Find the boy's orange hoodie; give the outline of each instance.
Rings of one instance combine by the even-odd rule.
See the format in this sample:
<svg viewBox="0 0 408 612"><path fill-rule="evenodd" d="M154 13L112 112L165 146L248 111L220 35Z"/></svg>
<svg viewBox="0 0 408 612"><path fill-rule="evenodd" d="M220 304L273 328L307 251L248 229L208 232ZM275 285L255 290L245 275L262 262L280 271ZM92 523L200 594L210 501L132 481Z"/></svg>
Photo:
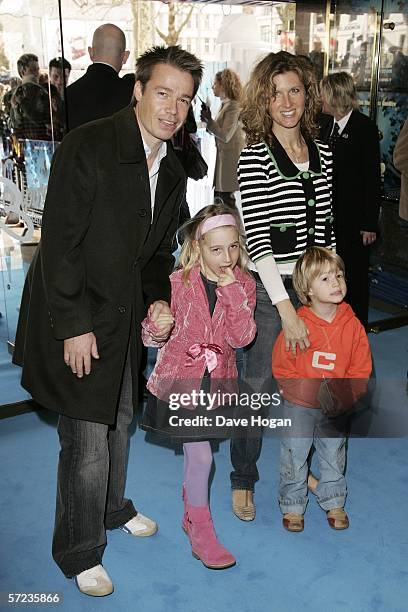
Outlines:
<svg viewBox="0 0 408 612"><path fill-rule="evenodd" d="M297 312L298 316L303 319L309 331L309 338L311 346L302 353L298 348L295 356L289 351L285 351L285 339L282 331L279 335L273 348L272 359L272 368L273 374L279 385L281 394L292 403L311 408L320 408L317 396L322 378L330 378L330 392L341 401L342 405L350 407L362 395L366 392L367 384L372 368L371 354L366 332L349 305L343 301L338 307L335 317L330 323L314 314L310 307L302 306Z"/></svg>

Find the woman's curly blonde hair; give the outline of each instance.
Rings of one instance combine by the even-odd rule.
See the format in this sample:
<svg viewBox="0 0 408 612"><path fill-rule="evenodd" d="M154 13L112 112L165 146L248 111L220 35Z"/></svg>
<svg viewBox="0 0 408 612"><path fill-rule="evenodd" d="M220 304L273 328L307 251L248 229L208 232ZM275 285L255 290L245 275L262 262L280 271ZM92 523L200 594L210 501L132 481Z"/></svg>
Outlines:
<svg viewBox="0 0 408 612"><path fill-rule="evenodd" d="M223 69L225 70L216 73L214 79L219 82L222 87L224 91L226 96L231 100L240 101L242 97L243 87L240 78L237 73L229 69Z"/></svg>
<svg viewBox="0 0 408 612"><path fill-rule="evenodd" d="M248 145L255 144L265 140L269 146L273 146L273 121L269 112L270 101L274 96L276 88L273 81L276 76L288 72L296 73L305 88L305 108L300 125L303 137L309 139L315 138L319 132L315 119L320 108L319 92L314 72L312 66L302 58L283 51L276 53L270 53L256 65L245 88L241 117Z"/></svg>

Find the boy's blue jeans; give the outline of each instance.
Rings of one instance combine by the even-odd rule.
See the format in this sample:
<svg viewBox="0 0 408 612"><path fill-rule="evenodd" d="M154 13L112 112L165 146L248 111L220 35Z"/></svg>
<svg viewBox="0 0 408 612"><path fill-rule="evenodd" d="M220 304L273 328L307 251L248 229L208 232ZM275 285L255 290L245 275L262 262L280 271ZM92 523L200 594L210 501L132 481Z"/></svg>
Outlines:
<svg viewBox="0 0 408 612"><path fill-rule="evenodd" d="M318 462L320 476L317 488L317 500L322 509L326 511L336 508L344 508L347 490L344 474L346 455L346 438L339 432L337 419L337 426L333 426L331 419L324 415L320 409L307 408L284 401L284 418L290 418L292 422L291 436L282 438L280 453L280 469L279 502L280 508L283 514L290 513L304 514L308 500L307 496L308 458L311 449L314 444Z"/></svg>

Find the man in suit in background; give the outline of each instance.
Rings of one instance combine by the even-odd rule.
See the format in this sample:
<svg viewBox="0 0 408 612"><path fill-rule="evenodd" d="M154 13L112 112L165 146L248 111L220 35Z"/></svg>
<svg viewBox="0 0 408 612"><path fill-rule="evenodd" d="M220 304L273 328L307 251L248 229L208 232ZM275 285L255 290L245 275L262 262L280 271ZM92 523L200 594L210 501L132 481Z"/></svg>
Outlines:
<svg viewBox="0 0 408 612"><path fill-rule="evenodd" d="M106 542L106 530L119 528L133 536L152 536L157 528L156 523L136 510L131 500L124 498L130 425L137 400L137 379L141 350L141 322L148 306L153 320L164 314L166 321L157 334L157 341L165 339L172 326L169 306L170 290L169 276L173 266L174 237L186 187L186 177L169 141L186 120L189 107L202 78L202 65L196 57L177 46L152 48L139 58L136 66L135 107L130 105L110 117L84 125L66 135L54 156L45 205L41 241L27 276L22 298L13 361L23 367L22 384L39 404L59 414L58 429L61 447L59 459L53 557L66 577L75 577L79 591L92 596L109 595L114 587L101 562Z"/></svg>
<svg viewBox="0 0 408 612"><path fill-rule="evenodd" d="M68 130L71 130L83 124L93 120L108 117L130 103L134 84L134 79L121 79L118 74L129 57L129 52L126 48L126 41L124 32L113 24L104 24L95 30L92 41L92 46L87 48L93 63L89 66L85 75L67 87Z"/></svg>
<svg viewBox="0 0 408 612"><path fill-rule="evenodd" d="M334 158L333 195L336 242L336 251L344 259L347 282L347 295L345 299L352 307L355 313L365 327L368 323L369 289L368 277L370 245L377 239L381 179L379 138L377 126L359 110L357 95L352 76L344 71L324 77L321 82L321 95L323 103L323 114L320 119L321 128L320 137L331 145Z"/></svg>

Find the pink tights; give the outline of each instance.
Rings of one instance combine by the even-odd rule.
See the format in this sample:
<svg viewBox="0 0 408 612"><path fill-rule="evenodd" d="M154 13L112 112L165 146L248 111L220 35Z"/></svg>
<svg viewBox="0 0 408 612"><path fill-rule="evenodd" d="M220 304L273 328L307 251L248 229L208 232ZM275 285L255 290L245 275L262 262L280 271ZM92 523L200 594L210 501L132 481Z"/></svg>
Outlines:
<svg viewBox="0 0 408 612"><path fill-rule="evenodd" d="M183 443L184 459L184 480L188 502L191 506L202 507L208 505L208 481L213 459L211 447L209 441L202 441L198 442Z"/></svg>

